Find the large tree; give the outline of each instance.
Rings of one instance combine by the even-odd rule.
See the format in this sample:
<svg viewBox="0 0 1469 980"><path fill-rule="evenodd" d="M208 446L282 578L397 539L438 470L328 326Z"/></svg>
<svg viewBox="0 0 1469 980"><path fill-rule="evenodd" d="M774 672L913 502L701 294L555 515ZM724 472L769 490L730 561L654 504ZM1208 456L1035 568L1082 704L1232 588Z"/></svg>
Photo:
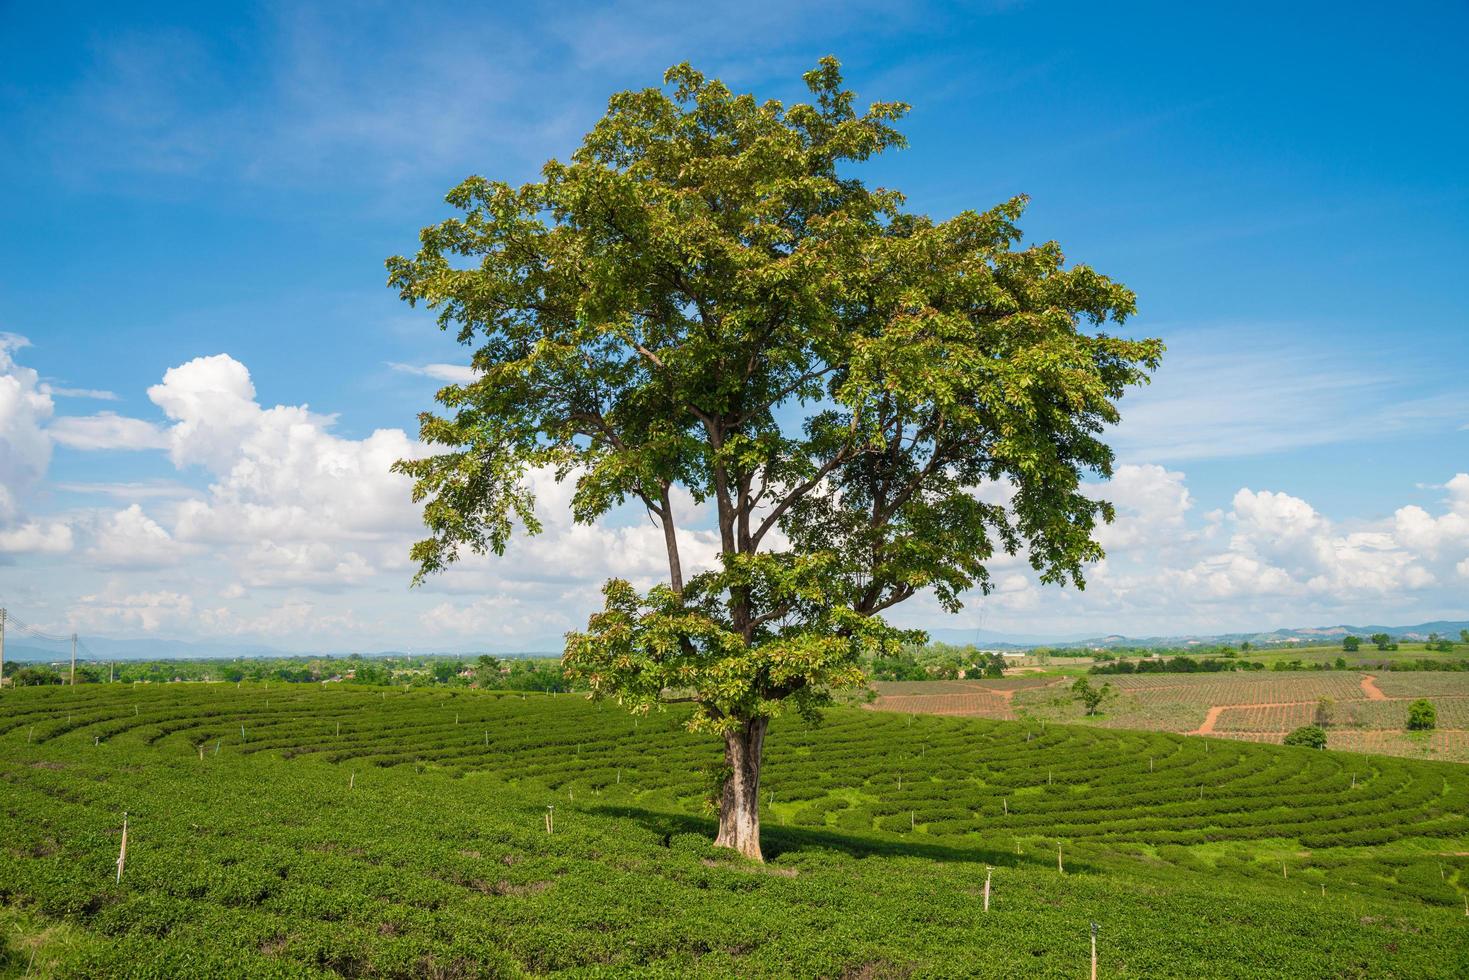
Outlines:
<svg viewBox="0 0 1469 980"><path fill-rule="evenodd" d="M1084 265L1067 265L1057 243L1020 246L1023 197L940 221L906 210L902 194L857 180L854 165L905 143L895 125L908 106L888 101L858 112L833 58L803 76L814 99L789 106L733 92L685 64L668 70L664 87L620 93L568 162L547 162L538 181L516 186L472 176L447 196L463 215L424 229L416 257L389 259L390 282L409 303L426 303L473 353L475 380L440 390L441 413L421 415L421 439L443 451L396 465L412 477L430 535L412 549L420 581L468 551L502 553L515 528L539 531L527 474L538 468L574 482L573 517L590 523L619 505L642 506L663 532L669 579L643 592L621 579L605 583L605 607L567 641L563 667L599 697L614 697L638 712L669 701L693 704L689 726L724 739L717 843L759 859L760 760L769 718L789 709L813 718L838 689L862 686L865 662L913 637L884 624L880 613L924 590L948 611L992 585L986 565L999 551L1024 554L1044 582L1083 586L1083 566L1103 556L1092 532L1113 511L1082 488L1085 475L1109 476L1113 455L1099 436L1118 419L1116 400L1157 366L1162 344L1104 333L1135 310L1133 292ZM717 516L718 558L692 563L675 522L683 492Z"/></svg>

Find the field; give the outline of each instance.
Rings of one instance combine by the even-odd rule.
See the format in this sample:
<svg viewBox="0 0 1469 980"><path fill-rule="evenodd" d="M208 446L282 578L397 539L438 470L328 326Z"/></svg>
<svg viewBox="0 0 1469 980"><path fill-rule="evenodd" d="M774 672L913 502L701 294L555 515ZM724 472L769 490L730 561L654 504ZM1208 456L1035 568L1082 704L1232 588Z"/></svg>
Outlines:
<svg viewBox="0 0 1469 980"><path fill-rule="evenodd" d="M1090 922L1099 924L1100 976L1462 976L1469 972L1469 767L1079 726L832 710L821 727L781 719L771 731L764 795L766 865L754 865L709 847L712 821L700 804L716 754L712 742L683 732L676 711L638 719L577 697L281 685L174 684L9 691L0 702L0 779L4 780L0 886L4 971L33 976L876 976L1085 976ZM124 811L128 812L128 854L122 883L114 879ZM994 868L991 911L981 907L986 868Z"/></svg>
<svg viewBox="0 0 1469 980"><path fill-rule="evenodd" d="M1068 695L1072 678L1024 677L1016 688L1010 679L876 684L879 696L871 706L879 710L1003 719L1025 718L1093 724L1103 727L1169 731L1261 742L1280 742L1291 729L1314 722L1321 698L1331 699L1328 747L1341 749L1469 762L1469 672L1387 671L1371 674L1348 671L1270 671L1261 673L1147 674L1092 676L1093 685L1110 682L1117 692L1095 718L1083 718L1081 706ZM1419 697L1431 698L1438 712L1438 729L1431 734L1409 735L1404 731L1408 704Z"/></svg>

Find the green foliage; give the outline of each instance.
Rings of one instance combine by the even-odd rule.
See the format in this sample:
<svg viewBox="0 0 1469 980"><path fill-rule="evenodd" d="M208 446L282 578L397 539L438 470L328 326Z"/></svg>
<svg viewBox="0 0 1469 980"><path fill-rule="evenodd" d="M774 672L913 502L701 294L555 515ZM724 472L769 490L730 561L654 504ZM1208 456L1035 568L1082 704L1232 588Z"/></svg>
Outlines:
<svg viewBox="0 0 1469 980"><path fill-rule="evenodd" d="M20 668L10 675L11 684L16 687L54 685L59 685L63 683L63 678L57 673L49 668L38 666L26 666Z"/></svg>
<svg viewBox="0 0 1469 980"><path fill-rule="evenodd" d="M1343 637L1342 646L1345 652L1357 652L1360 647L1361 641L1359 637L1352 635Z"/></svg>
<svg viewBox="0 0 1469 980"><path fill-rule="evenodd" d="M1118 419L1117 400L1158 365L1162 344L1111 337L1100 328L1134 312L1134 294L1084 265L1069 266L1055 242L1021 248L1022 198L941 221L907 211L898 191L870 188L852 174L857 165L905 142L896 127L908 106L882 101L859 113L833 58L804 75L812 101L791 105L733 92L684 63L667 71L664 87L619 93L568 162L548 161L539 180L516 187L475 176L447 197L462 215L423 230L417 255L389 259L389 281L405 300L435 308L441 325L474 350L475 381L440 390L441 414L422 415L421 438L440 452L396 465L413 479L429 533L412 551L421 580L468 552L502 552L516 523L537 532L529 474L539 470L573 482L572 516L589 523L625 501L643 505L666 534L670 581L643 594L621 580L606 583L604 609L566 643L567 674L640 712L669 697L694 703L693 727L730 733L789 709L811 718L837 691L863 684L867 661L892 657L915 636L884 626L879 614L924 589L955 610L964 591L991 589L987 562L998 552L1025 552L1044 582L1083 584L1083 567L1103 554L1092 532L1114 512L1082 489L1087 474L1110 475L1113 455L1097 435ZM717 567L686 578L673 505L681 493L714 505L721 546ZM1008 507L985 502L971 490L997 480L1015 488Z"/></svg>
<svg viewBox="0 0 1469 980"><path fill-rule="evenodd" d="M881 681L952 680L967 678L1003 678L1006 665L1004 656L999 653L982 651L971 645L957 646L936 642L925 644L908 644L896 653L875 657L869 668L870 679Z"/></svg>
<svg viewBox="0 0 1469 980"><path fill-rule="evenodd" d="M1086 715L1090 716L1096 714L1102 704L1112 692L1112 685L1108 681L1099 688L1093 688L1085 677L1078 677L1071 687L1073 699L1082 704Z"/></svg>
<svg viewBox="0 0 1469 980"><path fill-rule="evenodd" d="M1426 731L1434 729L1437 724L1437 712L1434 704L1426 699L1416 699L1409 706L1406 728L1411 731Z"/></svg>
<svg viewBox="0 0 1469 980"><path fill-rule="evenodd" d="M1336 717L1336 704L1334 698L1323 696L1318 699L1314 710L1313 725L1324 730L1330 726Z"/></svg>
<svg viewBox="0 0 1469 980"><path fill-rule="evenodd" d="M1288 746L1299 746L1317 749L1325 749L1327 738L1325 730L1319 725L1313 724L1296 728L1285 736L1284 744Z"/></svg>
<svg viewBox="0 0 1469 980"><path fill-rule="evenodd" d="M1207 673L1241 670L1263 670L1264 664L1207 657L1201 659L1185 656L1171 658L1129 660L1123 659L1094 665L1089 669L1092 674Z"/></svg>

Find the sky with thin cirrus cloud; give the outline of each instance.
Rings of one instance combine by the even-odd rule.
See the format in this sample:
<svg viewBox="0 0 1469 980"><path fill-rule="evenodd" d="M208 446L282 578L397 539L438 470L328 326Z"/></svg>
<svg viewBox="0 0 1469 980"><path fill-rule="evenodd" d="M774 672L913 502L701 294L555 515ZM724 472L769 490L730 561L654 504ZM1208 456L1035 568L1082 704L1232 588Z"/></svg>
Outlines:
<svg viewBox="0 0 1469 980"><path fill-rule="evenodd" d="M661 573L661 537L645 518L622 512L591 528L569 521L567 488L534 473L547 531L499 560L475 560L410 592L407 550L420 524L391 460L418 452L415 418L440 386L468 377L468 353L384 288L383 258L413 249L419 227L447 216L443 193L468 174L529 181L547 158L567 156L616 90L657 84L664 68L683 59L763 98L800 99L800 73L828 52L839 56L858 98L909 101L908 147L859 169L938 218L1028 193L1024 232L1134 287L1140 311L1123 330L1163 338L1170 349L1152 384L1123 399L1116 478L1091 490L1120 508L1084 593L1039 586L1021 554L995 562L995 592L951 618L921 596L893 614L904 625L977 627L1026 635L1224 631L1348 622L1404 623L1469 615L1469 305L1460 280L1469 255L1469 186L1463 178L1469 69L1456 46L1469 24L1463 8L1422 3L1346 18L1326 4L1208 10L1197 5L714 3L694 17L674 3L496 5L479 10L448 4L8 5L0 9L0 176L6 188L0 275L0 602L39 627L102 637L155 637L300 649L556 649L559 635L584 623L608 574L649 584ZM714 539L703 507L678 501L691 564L711 560Z"/></svg>

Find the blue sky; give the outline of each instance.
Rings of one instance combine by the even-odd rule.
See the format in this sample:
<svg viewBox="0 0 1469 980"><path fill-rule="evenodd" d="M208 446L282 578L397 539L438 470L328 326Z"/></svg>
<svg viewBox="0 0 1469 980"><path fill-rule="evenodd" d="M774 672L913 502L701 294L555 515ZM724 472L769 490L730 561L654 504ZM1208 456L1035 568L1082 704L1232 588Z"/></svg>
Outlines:
<svg viewBox="0 0 1469 980"><path fill-rule="evenodd" d="M1127 472L1110 493L1124 506L1107 561L1083 596L1039 588L1020 566L1002 570L1003 591L949 621L920 599L896 617L916 624L976 626L1030 634L1243 629L1344 621L1469 617L1469 475L1469 384L1469 170L1467 11L1463 4L1337 5L1061 5L701 4L548 5L294 4L0 6L0 332L8 333L0 374L0 598L30 622L97 635L252 641L297 649L395 646L546 648L586 618L601 574L655 575L657 562L635 521L586 530L561 524L504 563L475 563L411 594L404 552L415 522L398 484L373 468L410 441L444 366L467 356L384 287L383 258L413 248L418 227L444 216L443 193L471 172L519 182L573 148L615 90L654 84L668 65L686 59L738 89L794 101L803 95L798 76L822 54L837 54L859 98L910 101L910 148L866 167L866 179L905 190L913 208L942 216L1029 193L1025 233L1128 283L1141 298L1131 332L1162 336L1171 348L1153 388L1127 401L1116 443Z"/></svg>

